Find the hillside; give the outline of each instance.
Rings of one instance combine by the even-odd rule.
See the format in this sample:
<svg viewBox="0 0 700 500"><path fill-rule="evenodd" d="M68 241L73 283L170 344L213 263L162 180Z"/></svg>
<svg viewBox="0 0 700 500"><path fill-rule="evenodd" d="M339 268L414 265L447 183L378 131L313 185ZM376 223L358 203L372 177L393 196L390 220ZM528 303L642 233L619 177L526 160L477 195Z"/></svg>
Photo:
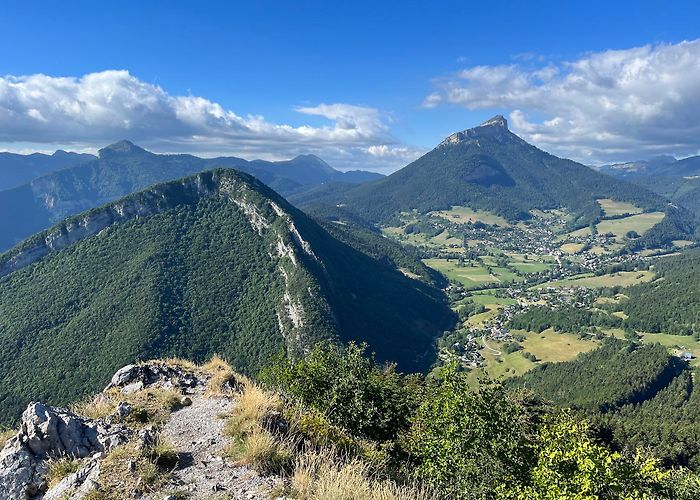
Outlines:
<svg viewBox="0 0 700 500"><path fill-rule="evenodd" d="M319 158L312 155L300 156L289 161L273 162L258 160L250 162L237 157L225 157L205 159L189 155L160 155L149 152L127 141L122 141L99 150L99 158L90 157L90 161L36 178L32 178L31 182L0 192L0 212L15 214L12 218L0 218L0 251L7 249L34 233L44 229L69 216L114 200L157 183L178 178L214 168L235 168L253 175L283 195L299 193L323 184L336 182L357 183L378 178L380 174L359 171L343 173L332 168Z"/></svg>
<svg viewBox="0 0 700 500"><path fill-rule="evenodd" d="M597 424L600 434L618 447L647 446L669 463L697 466L700 455L700 439L697 435L697 427L700 422L700 394L693 381L694 376L686 363L668 353L665 347L655 344L641 346L623 340L608 339L600 348L581 355L574 361L542 365L511 381L509 385L516 387L526 387L540 396L562 405L576 408Z"/></svg>
<svg viewBox="0 0 700 500"><path fill-rule="evenodd" d="M530 210L564 208L573 214L572 226L586 226L601 216L600 208L595 200L605 198L634 204L647 211L668 211L670 219L683 218L685 214L671 214L668 204L662 197L621 180L616 180L573 161L555 157L527 143L508 130L506 120L500 115L477 127L453 134L446 139L437 147L409 165L383 179L347 189L321 189L299 200L302 207L323 205L328 206L343 204L345 208L373 222L391 221L398 213L413 210L423 213L438 210L448 210L453 206L466 206L495 213L511 221L530 218Z"/></svg>
<svg viewBox="0 0 700 500"><path fill-rule="evenodd" d="M156 356L185 356L198 360L220 352L247 373L254 373L283 346L289 354L302 353L320 339L367 341L380 358L396 361L403 370L427 369L432 360L433 339L453 323L441 291L399 273L394 268L342 243L259 181L248 175L230 170L218 170L163 184L69 219L29 239L0 257L0 369L6 376L0 380L0 401L4 420L15 418L26 400L40 398L61 404L105 384L104 376L126 362Z"/></svg>
<svg viewBox="0 0 700 500"><path fill-rule="evenodd" d="M700 217L700 156L692 156L680 160L670 157L661 157L638 161L619 164L600 166L598 170L612 176L623 179L655 192L665 197L691 211L696 217Z"/></svg>
<svg viewBox="0 0 700 500"><path fill-rule="evenodd" d="M95 159L93 155L76 153L59 150L51 155L36 153L25 155L4 152L0 152L0 191L13 188L29 182L35 178L58 170L79 165Z"/></svg>
<svg viewBox="0 0 700 500"><path fill-rule="evenodd" d="M700 291L697 286L700 281L700 253L696 248L681 255L658 260L653 267L660 278L650 283L629 288L625 293L630 299L621 302L621 307L629 317L626 322L628 326L637 330L647 332L700 336Z"/></svg>

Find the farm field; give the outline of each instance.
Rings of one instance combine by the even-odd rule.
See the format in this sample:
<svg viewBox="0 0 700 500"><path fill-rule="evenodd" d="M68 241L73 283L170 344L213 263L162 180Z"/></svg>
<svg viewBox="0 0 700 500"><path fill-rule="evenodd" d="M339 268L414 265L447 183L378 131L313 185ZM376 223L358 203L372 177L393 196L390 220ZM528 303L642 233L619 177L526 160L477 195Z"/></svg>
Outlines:
<svg viewBox="0 0 700 500"><path fill-rule="evenodd" d="M589 273L562 280L553 281L536 286L535 288L556 287L577 287L600 288L619 286L625 287L647 282L652 281L656 275L651 271L622 271L616 273L596 276Z"/></svg>
<svg viewBox="0 0 700 500"><path fill-rule="evenodd" d="M615 201L610 199L597 199L606 216L614 216L626 214L638 214L642 212L642 209L631 203Z"/></svg>
<svg viewBox="0 0 700 500"><path fill-rule="evenodd" d="M568 333L557 333L549 329L540 334L513 329L512 333L525 335L526 339L521 344L524 350L511 353L504 353L505 343L487 339L488 346L502 354L498 355L484 346L480 351L487 364L483 369L473 371L485 373L491 378L497 379L502 377L506 378L520 375L540 364L546 362L558 362L572 360L580 353L595 349L599 344L595 340L581 339L576 335ZM536 356L538 361L533 362L523 356L522 352L529 352Z"/></svg>
<svg viewBox="0 0 700 500"><path fill-rule="evenodd" d="M562 252L572 255L578 253L584 249L586 245L582 243L566 243L560 246Z"/></svg>
<svg viewBox="0 0 700 500"><path fill-rule="evenodd" d="M484 265L475 265L472 267L468 265L464 265L460 266L458 261L453 259L424 259L423 262L430 267L443 273L449 278L459 282L468 289L479 288L485 284L494 283L506 283L521 279L517 275L508 269L501 267L492 267L491 269L494 274L490 274Z"/></svg>
<svg viewBox="0 0 700 500"><path fill-rule="evenodd" d="M588 339L582 339L577 335L569 333L556 333L552 329L548 329L539 334L530 332L526 332L527 337L522 343L525 350L534 354L537 358L543 362L552 362L567 361L575 358L579 353L590 351L598 346L598 342Z"/></svg>
<svg viewBox="0 0 700 500"><path fill-rule="evenodd" d="M503 218L485 211L475 210L467 207L455 206L450 210L444 211L436 211L431 213L431 215L437 216L458 224L465 224L468 222L481 222L487 224L507 227L511 225Z"/></svg>
<svg viewBox="0 0 700 500"><path fill-rule="evenodd" d="M625 235L629 231L635 231L639 234L642 235L662 220L666 215L662 212L651 212L613 220L604 220L597 224L597 229L600 234L613 233L616 240L623 240Z"/></svg>
<svg viewBox="0 0 700 500"><path fill-rule="evenodd" d="M494 295L486 293L474 293L467 299L476 303L486 305L492 304L497 305L510 305L517 304L517 300L513 298L503 297L495 297Z"/></svg>
<svg viewBox="0 0 700 500"><path fill-rule="evenodd" d="M607 220L603 220L595 226L599 234L611 233L615 235L615 239L618 243L623 241L626 233L629 231L635 231L640 235L642 235L663 219L665 215L663 212L653 212L649 213L643 213L617 219ZM567 234L568 236L575 237L586 237L591 235L590 227L585 227Z"/></svg>

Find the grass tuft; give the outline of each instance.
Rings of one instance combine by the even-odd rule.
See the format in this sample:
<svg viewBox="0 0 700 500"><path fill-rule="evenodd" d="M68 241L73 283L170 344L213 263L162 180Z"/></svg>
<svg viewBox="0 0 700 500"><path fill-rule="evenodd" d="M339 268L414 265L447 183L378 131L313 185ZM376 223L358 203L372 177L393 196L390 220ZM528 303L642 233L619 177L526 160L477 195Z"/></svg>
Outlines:
<svg viewBox="0 0 700 500"><path fill-rule="evenodd" d="M279 440L269 432L263 429L257 429L251 433L235 440L224 452L224 456L234 460L238 463L249 466L261 473L270 474L287 474L291 472L294 461L293 446L288 442Z"/></svg>
<svg viewBox="0 0 700 500"><path fill-rule="evenodd" d="M75 413L82 416L93 419L99 419L104 418L111 414L115 411L117 403L107 396L101 394L96 397L87 399L73 404L70 409Z"/></svg>
<svg viewBox="0 0 700 500"><path fill-rule="evenodd" d="M17 432L16 430L10 428L6 429L4 429L0 428L0 450L2 450L9 439L13 437Z"/></svg>
<svg viewBox="0 0 700 500"><path fill-rule="evenodd" d="M251 433L263 425L264 418L274 412L281 412L283 408L283 403L280 397L276 394L265 390L249 381L243 385L243 389L231 414L225 425L225 433L230 436L235 438L239 438Z"/></svg>
<svg viewBox="0 0 700 500"><path fill-rule="evenodd" d="M52 458L47 461L47 471L46 476L49 488L53 487L66 477L78 471L80 467L80 461L72 457L64 456L65 457Z"/></svg>
<svg viewBox="0 0 700 500"><path fill-rule="evenodd" d="M347 460L337 456L332 450L327 449L321 452L309 452L301 454L296 461L294 472L291 477L291 495L295 498L302 500L353 500L357 499L370 500L430 500L439 498L425 489L415 485L401 486L389 480L382 480L372 477L369 465L357 459Z"/></svg>

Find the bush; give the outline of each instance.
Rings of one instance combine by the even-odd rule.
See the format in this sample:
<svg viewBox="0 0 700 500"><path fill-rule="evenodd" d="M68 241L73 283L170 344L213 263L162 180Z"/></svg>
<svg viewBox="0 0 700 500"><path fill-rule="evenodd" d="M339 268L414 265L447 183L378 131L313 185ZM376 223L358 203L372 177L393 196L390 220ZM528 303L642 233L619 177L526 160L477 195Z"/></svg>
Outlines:
<svg viewBox="0 0 700 500"><path fill-rule="evenodd" d="M261 377L266 383L297 399L302 403L326 415L329 421L356 436L382 441L395 439L398 433L409 428L411 415L418 405L422 389L422 382L420 376L403 376L397 373L393 365L382 368L378 367L373 356L365 357L366 345L357 345L350 343L346 348L324 342L317 345L306 358L294 361L289 360L283 356L276 358L272 364L262 372Z"/></svg>
<svg viewBox="0 0 700 500"><path fill-rule="evenodd" d="M497 485L515 483L526 476L535 459L532 436L536 431L540 410L532 410L539 406L527 404L518 396L508 393L499 385L482 386L478 392L473 392L469 387L467 376L452 367L446 371L442 383L431 391L419 408L407 438L406 445L411 455L417 459L415 476L452 498L483 497L489 495Z"/></svg>

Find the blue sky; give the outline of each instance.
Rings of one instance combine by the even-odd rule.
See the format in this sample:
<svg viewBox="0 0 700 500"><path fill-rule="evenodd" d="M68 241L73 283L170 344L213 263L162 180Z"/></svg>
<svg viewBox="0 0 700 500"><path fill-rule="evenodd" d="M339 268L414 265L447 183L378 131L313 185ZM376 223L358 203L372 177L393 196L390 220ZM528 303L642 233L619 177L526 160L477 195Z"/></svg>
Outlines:
<svg viewBox="0 0 700 500"><path fill-rule="evenodd" d="M280 158L313 151L340 168L396 169L452 132L473 126L496 113L507 115L515 132L551 152L592 163L667 154L682 156L698 153L697 125L688 110L697 105L700 86L700 52L697 2L555 2L343 2L191 2L171 1L69 2L3 1L0 26L0 92L0 149L20 151L61 147L90 150L125 136L156 150ZM101 91L99 106L117 106L116 120L106 118L104 109L92 116L95 106L88 100ZM647 73L629 77L613 89L605 82L642 65ZM56 108L56 101L80 103L80 117ZM134 101L154 98L153 108L135 110ZM64 88L58 77L74 78L73 88ZM572 83L584 80L586 88L572 89ZM683 124L670 120L682 110ZM32 75L44 75L46 79L25 80ZM621 109L614 115L607 101ZM103 76L82 81L90 73ZM186 114L197 106L196 118Z"/></svg>

